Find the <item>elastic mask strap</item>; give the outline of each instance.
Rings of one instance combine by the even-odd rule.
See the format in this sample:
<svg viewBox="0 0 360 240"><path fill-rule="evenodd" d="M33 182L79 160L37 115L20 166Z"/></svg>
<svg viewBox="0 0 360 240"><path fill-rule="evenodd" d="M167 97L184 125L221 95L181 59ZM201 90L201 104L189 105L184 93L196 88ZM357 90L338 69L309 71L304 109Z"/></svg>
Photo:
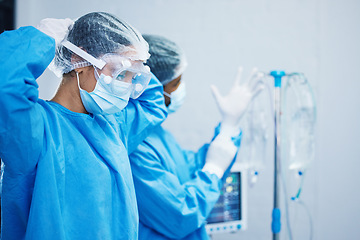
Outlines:
<svg viewBox="0 0 360 240"><path fill-rule="evenodd" d="M79 84L79 76L78 72L75 71L76 73L77 78L77 82L79 90L79 92L81 88Z"/></svg>
<svg viewBox="0 0 360 240"><path fill-rule="evenodd" d="M163 94L168 97L171 98L171 94L167 93L168 92L163 91Z"/></svg>

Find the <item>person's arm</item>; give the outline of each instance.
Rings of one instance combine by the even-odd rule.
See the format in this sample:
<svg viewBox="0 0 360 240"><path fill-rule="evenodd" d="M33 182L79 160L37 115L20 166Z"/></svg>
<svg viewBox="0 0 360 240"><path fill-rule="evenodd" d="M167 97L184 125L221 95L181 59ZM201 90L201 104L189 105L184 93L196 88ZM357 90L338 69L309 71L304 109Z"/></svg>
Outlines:
<svg viewBox="0 0 360 240"><path fill-rule="evenodd" d="M206 162L206 158L209 147L210 146L212 141L217 137L221 130L221 123L220 123L215 127L214 131L214 135L210 143L206 143L196 152L188 150L184 150L184 155L189 166L190 172L192 174L199 170L203 168ZM239 149L241 141L242 135L242 130L241 132L239 128L235 133L237 132L238 134L232 137L232 141L235 146Z"/></svg>
<svg viewBox="0 0 360 240"><path fill-rule="evenodd" d="M201 146L197 152L189 150L183 150L183 153L186 159L189 169L191 175L194 174L195 174L195 172L203 168L204 165L206 160L206 155L210 144L208 143L206 143L202 146Z"/></svg>
<svg viewBox="0 0 360 240"><path fill-rule="evenodd" d="M0 35L0 57L1 61L0 68L0 155L6 166L7 172L15 171L17 174L32 171L36 166L40 154L43 147L44 125L41 107L37 104L38 96L38 87L36 80L44 71L55 55L55 44L54 40L33 27L23 27L14 31L7 31Z"/></svg>
<svg viewBox="0 0 360 240"><path fill-rule="evenodd" d="M125 125L128 152L129 154L136 149L137 145L141 143L147 136L152 129L156 126L160 124L166 119L167 113L165 102L163 94L163 88L161 84L157 78L152 74L152 77L146 90L136 99L130 99L128 106L124 110L125 117L124 119L124 123L120 123L120 125Z"/></svg>
<svg viewBox="0 0 360 240"><path fill-rule="evenodd" d="M162 166L161 161L156 154L150 152L146 145L142 144L135 153L130 156L134 182L137 197L140 219L142 223L169 238L182 238L193 232L204 224L210 212L217 201L220 194L221 185L221 181L216 175L201 171L196 171L192 179L182 184L176 175L168 171ZM179 171L188 171L188 169L179 169Z"/></svg>

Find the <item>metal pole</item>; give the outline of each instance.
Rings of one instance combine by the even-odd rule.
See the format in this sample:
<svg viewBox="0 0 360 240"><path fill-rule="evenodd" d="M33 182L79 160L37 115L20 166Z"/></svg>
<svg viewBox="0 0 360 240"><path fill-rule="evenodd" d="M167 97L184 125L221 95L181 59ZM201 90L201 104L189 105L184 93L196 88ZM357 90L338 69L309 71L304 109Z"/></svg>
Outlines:
<svg viewBox="0 0 360 240"><path fill-rule="evenodd" d="M281 110L281 78L286 74L282 71L273 71L269 74L274 77L274 81L275 85L274 94L275 109L274 118L274 134L275 140L274 145L274 204L272 214L272 231L273 235L272 240L279 240L280 235L279 235L281 228L281 216L279 200L280 200L280 193L279 189L280 185L281 162L280 146L281 140L280 124Z"/></svg>

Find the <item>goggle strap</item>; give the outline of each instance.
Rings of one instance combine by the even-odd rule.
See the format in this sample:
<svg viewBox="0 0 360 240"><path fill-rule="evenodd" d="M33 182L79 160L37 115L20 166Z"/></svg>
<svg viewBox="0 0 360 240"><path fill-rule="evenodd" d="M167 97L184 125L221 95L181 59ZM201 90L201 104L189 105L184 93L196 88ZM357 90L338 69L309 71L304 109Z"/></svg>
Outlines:
<svg viewBox="0 0 360 240"><path fill-rule="evenodd" d="M100 59L97 59L86 52L80 48L68 41L63 41L61 44L65 47L69 49L71 51L89 62L101 70L106 64L106 62Z"/></svg>

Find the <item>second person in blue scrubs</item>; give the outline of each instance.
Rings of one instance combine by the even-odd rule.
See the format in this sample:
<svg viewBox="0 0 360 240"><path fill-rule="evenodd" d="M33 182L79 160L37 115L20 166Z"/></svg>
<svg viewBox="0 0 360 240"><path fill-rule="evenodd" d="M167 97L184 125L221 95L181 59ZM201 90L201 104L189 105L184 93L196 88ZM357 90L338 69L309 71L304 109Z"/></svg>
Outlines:
<svg viewBox="0 0 360 240"><path fill-rule="evenodd" d="M149 239L153 240L162 239L209 239L205 227L206 219L220 196L220 190L223 184L224 174L232 163L239 146L241 135L238 123L255 93L245 88L240 88L236 85L228 96L222 97L214 87L214 93L223 116L219 132L215 135L212 142L204 145L196 152L184 150L177 142L172 134L161 126L157 126L152 132L138 147L130 156L130 160L138 204L140 221L139 230L139 240ZM152 35L142 35L149 44L149 51L151 55L147 63L163 85L165 102L169 113L175 112L182 104L186 95L185 84L182 79L182 74L187 66L185 56L179 46L164 37Z"/></svg>

